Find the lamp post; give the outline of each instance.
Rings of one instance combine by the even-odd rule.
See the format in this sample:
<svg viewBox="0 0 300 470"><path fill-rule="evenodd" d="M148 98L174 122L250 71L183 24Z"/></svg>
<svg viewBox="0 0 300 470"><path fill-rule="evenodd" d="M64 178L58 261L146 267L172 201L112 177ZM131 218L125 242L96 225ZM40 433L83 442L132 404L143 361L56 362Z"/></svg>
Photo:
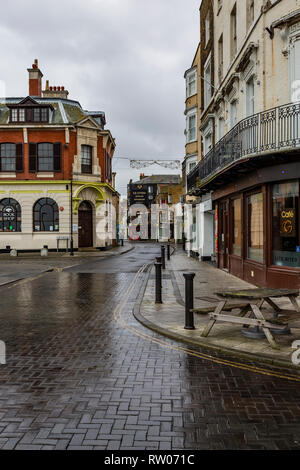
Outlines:
<svg viewBox="0 0 300 470"><path fill-rule="evenodd" d="M70 228L70 256L74 256L73 236L73 193L72 180L71 178L70 185L70 209L71 207L70 223L71 227Z"/></svg>

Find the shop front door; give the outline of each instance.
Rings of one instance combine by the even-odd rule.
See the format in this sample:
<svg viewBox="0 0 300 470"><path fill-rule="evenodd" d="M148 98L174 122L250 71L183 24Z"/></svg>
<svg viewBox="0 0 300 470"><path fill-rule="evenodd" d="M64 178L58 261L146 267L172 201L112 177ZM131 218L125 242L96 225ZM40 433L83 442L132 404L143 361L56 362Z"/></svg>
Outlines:
<svg viewBox="0 0 300 470"><path fill-rule="evenodd" d="M90 203L85 201L80 204L79 208L78 217L78 226L79 242L78 240L79 247L93 247L93 222L92 207Z"/></svg>
<svg viewBox="0 0 300 470"><path fill-rule="evenodd" d="M228 270L228 254L229 242L228 244L229 236L229 224L228 203L226 202L220 204L220 217L219 221L220 223L219 228L220 226L219 238L220 242L219 259L219 268Z"/></svg>

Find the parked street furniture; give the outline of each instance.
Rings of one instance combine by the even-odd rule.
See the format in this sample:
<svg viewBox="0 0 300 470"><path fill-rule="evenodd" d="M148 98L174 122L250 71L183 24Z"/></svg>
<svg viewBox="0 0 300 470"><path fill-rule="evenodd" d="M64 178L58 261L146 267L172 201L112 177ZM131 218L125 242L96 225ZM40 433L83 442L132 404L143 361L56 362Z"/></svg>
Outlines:
<svg viewBox="0 0 300 470"><path fill-rule="evenodd" d="M65 241L65 248L67 253L68 251L69 241L69 237L67 236L58 236L56 237L57 243L57 252L59 251L60 241Z"/></svg>
<svg viewBox="0 0 300 470"><path fill-rule="evenodd" d="M210 319L200 336L207 337L216 322L220 321L243 325L245 335L250 336L248 329L253 327L252 337L258 337L265 336L273 349L280 349L272 334L286 334L290 332L286 321L296 315L299 317L300 307L296 299L299 294L299 290L281 289L248 289L244 290L238 290L222 292L218 292L215 294L226 299L221 301L216 306L208 308L213 311L208 312ZM293 310L283 310L271 299L278 298L282 298L288 297L293 307ZM261 310L262 307L265 302L272 307L274 313L272 320L266 320ZM228 298L233 299L245 300L247 303L241 305L228 303ZM235 310L233 309L239 309L238 315L233 315L223 314L223 312ZM201 309L196 309L195 312L201 313ZM278 318L279 314L284 314L284 317Z"/></svg>

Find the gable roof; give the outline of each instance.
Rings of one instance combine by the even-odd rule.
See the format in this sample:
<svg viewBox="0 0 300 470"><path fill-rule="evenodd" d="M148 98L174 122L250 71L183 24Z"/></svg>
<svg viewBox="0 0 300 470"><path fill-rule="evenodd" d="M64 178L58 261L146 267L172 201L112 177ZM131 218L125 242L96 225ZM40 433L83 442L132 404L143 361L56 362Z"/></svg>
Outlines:
<svg viewBox="0 0 300 470"><path fill-rule="evenodd" d="M14 107L30 107L34 106L39 107L48 107L52 108L52 105L50 104L46 104L44 103L42 104L36 101L36 100L29 96L25 97L27 98L21 99L21 101L17 103L12 103L6 102L6 106L9 108Z"/></svg>

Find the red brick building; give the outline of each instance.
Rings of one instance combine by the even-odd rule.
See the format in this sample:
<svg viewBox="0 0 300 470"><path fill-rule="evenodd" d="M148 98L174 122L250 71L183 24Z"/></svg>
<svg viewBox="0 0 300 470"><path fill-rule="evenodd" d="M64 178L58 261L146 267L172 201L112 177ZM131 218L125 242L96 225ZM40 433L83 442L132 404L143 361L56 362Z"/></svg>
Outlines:
<svg viewBox="0 0 300 470"><path fill-rule="evenodd" d="M116 237L112 203L116 193L113 186L112 169L112 160L115 148L115 141L109 130L105 129L105 114L101 111L85 111L78 101L68 99L68 91L62 86L51 87L47 81L44 91L42 85L42 75L37 60L29 70L29 93L27 97L2 99L0 105L0 250L12 248L20 250L38 250L47 245L49 249L57 249L58 238L68 239L69 244L73 240L74 248L83 247L105 248L112 245Z"/></svg>

